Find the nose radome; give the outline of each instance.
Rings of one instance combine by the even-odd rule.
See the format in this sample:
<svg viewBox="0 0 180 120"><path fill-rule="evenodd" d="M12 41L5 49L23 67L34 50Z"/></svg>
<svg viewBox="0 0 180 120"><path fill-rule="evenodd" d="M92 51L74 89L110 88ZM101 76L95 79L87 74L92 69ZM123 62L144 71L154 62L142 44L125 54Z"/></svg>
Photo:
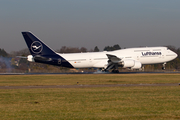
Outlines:
<svg viewBox="0 0 180 120"><path fill-rule="evenodd" d="M174 57L175 59L178 55L174 52L172 50L173 55L174 53Z"/></svg>
<svg viewBox="0 0 180 120"><path fill-rule="evenodd" d="M175 53L176 57L175 58L179 56Z"/></svg>

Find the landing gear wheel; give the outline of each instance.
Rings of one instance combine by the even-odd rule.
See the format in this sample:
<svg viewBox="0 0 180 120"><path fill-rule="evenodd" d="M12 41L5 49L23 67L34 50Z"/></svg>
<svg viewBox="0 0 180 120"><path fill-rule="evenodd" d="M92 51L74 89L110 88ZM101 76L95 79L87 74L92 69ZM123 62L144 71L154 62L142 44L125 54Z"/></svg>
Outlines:
<svg viewBox="0 0 180 120"><path fill-rule="evenodd" d="M163 63L162 71L163 70L165 70L165 67L166 63Z"/></svg>
<svg viewBox="0 0 180 120"><path fill-rule="evenodd" d="M162 70L165 70L165 67L162 67Z"/></svg>
<svg viewBox="0 0 180 120"><path fill-rule="evenodd" d="M109 72L109 70L104 69L100 69L97 71L105 72Z"/></svg>
<svg viewBox="0 0 180 120"><path fill-rule="evenodd" d="M119 71L115 69L116 70L112 70L112 73L119 73Z"/></svg>

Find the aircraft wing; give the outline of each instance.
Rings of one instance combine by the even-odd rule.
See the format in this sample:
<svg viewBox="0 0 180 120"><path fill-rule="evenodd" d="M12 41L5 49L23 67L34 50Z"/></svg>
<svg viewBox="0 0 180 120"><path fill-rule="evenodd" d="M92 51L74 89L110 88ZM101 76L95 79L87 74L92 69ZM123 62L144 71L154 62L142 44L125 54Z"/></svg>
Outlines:
<svg viewBox="0 0 180 120"><path fill-rule="evenodd" d="M118 62L122 59L114 55L108 54L106 54L109 60L108 59L108 64L106 68L106 70L111 70L109 69L116 68L118 66Z"/></svg>
<svg viewBox="0 0 180 120"><path fill-rule="evenodd" d="M117 63L122 59L117 57L117 56L109 54L106 54L109 60L113 63Z"/></svg>

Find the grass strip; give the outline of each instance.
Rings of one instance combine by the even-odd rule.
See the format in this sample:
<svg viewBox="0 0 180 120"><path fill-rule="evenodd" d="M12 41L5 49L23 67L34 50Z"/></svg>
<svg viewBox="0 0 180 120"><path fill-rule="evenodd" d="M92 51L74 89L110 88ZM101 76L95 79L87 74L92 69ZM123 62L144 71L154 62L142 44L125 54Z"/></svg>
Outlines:
<svg viewBox="0 0 180 120"><path fill-rule="evenodd" d="M87 85L108 84L141 84L139 83L146 84L166 83L179 83L180 81L180 74L90 74L76 75L69 74L65 75L4 75L0 76L0 86L25 86L52 85L74 85L78 83L79 84Z"/></svg>
<svg viewBox="0 0 180 120"><path fill-rule="evenodd" d="M96 88L58 89L27 89L5 90L0 90L0 118L8 120L25 119L35 119L39 120L50 119L76 119L80 120L87 119L101 119L105 120L114 119L124 119L128 120L135 119L151 119L155 120L164 119L180 119L180 103L179 86L174 87L122 87L100 88Z"/></svg>

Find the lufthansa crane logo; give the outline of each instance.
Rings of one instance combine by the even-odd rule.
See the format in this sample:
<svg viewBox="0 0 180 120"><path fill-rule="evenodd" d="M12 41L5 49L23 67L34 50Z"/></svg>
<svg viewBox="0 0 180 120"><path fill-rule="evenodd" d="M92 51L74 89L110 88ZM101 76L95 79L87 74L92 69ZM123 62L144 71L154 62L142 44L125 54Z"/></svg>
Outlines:
<svg viewBox="0 0 180 120"><path fill-rule="evenodd" d="M39 53L43 50L43 46L42 45L39 41L36 41L32 43L31 46L31 51L34 53L38 54Z"/></svg>

